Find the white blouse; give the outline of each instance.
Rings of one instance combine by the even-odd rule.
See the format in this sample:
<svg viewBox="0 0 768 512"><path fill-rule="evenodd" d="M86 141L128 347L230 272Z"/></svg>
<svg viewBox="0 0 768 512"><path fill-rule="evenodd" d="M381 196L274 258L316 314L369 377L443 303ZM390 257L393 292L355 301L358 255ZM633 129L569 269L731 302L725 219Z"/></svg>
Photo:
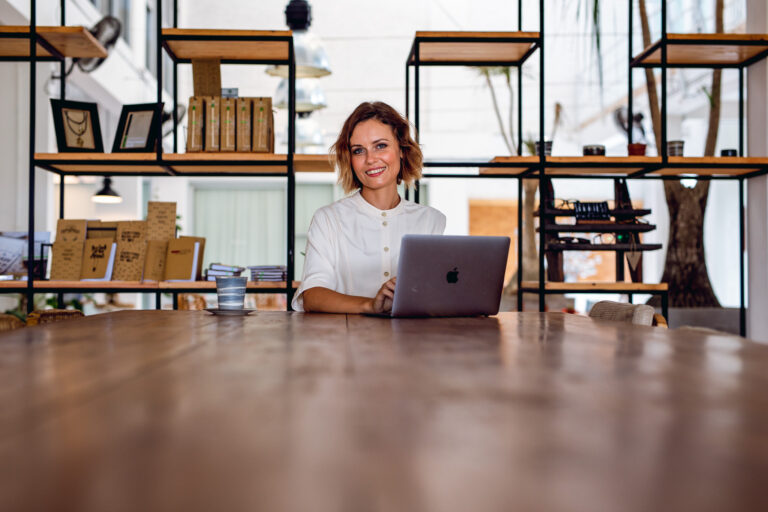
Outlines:
<svg viewBox="0 0 768 512"><path fill-rule="evenodd" d="M368 203L358 191L350 196L317 210L309 227L304 270L301 284L295 293L292 303L293 310L303 311L303 292L314 287L324 287L346 295L374 297L384 282L396 276L402 236L406 234L442 234L445 227L445 216L436 209L402 199L394 209L380 210Z"/></svg>

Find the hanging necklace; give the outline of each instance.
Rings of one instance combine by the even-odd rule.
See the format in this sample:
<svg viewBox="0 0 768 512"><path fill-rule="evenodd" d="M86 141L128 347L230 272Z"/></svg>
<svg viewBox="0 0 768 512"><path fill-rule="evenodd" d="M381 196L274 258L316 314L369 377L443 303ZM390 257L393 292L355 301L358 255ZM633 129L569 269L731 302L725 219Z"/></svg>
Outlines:
<svg viewBox="0 0 768 512"><path fill-rule="evenodd" d="M64 113L69 130L75 135L77 136L76 143L78 147L83 147L84 142L81 136L84 134L87 128L88 114L87 112L83 111L81 120L76 120L71 117L70 111L66 110Z"/></svg>

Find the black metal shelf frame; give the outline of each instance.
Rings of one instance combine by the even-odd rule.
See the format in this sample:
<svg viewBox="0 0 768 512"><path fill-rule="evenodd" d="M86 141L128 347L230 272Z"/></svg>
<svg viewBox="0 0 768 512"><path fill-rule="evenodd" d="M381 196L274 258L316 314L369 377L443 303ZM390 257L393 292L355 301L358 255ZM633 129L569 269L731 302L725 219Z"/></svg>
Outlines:
<svg viewBox="0 0 768 512"><path fill-rule="evenodd" d="M289 99L288 118L288 151L285 160L271 161L226 161L227 166L253 166L286 165L287 173L271 173L188 172L183 176L287 177L287 235L286 264L287 284L285 288L265 288L247 293L285 293L287 298L287 309L291 310L290 301L293 294L293 285L295 269L295 179L294 168L295 138L295 92L296 72L293 36L269 35L260 36L246 35L203 36L197 35L178 35L162 36L162 0L157 0L156 30L158 43L156 48L157 76L157 102L162 103L162 48L166 48L173 61L173 94L174 108L178 101L177 65L190 60L176 58L166 43L171 40L283 41L288 44L288 58L268 60L224 60L226 64L288 64ZM34 241L35 171L37 167L53 172L60 176L59 197L59 219L63 219L65 194L64 175L115 175L107 172L66 172L56 169L51 164L57 161L35 160L36 62L60 60L60 99L66 99L65 58L37 33L36 18L36 0L30 0L30 29L28 34L10 34L5 37L28 38L30 42L30 52L28 57L4 57L0 61L30 62L29 140L28 241L28 261L34 261ZM157 119L156 160L143 162L131 161L130 165L162 166L169 176L179 175L169 166L214 165L212 161L170 161L162 159L162 140L161 119ZM0 293L17 293L22 290L27 294L27 313L33 310L35 289L32 265L28 265L27 283L22 287L1 289ZM115 161L85 160L66 160L57 163L101 165L115 164ZM39 43L51 53L52 57L37 57L35 43ZM174 118L173 147L174 154L178 151L178 120ZM62 293L83 289L46 289L46 292L58 294L58 304L62 304ZM120 172L119 176L163 176L156 173L137 172ZM178 0L173 0L173 28L178 28ZM65 0L60 0L60 24L64 27L66 21ZM132 291L143 293L157 293L138 288ZM176 306L176 294L184 290L174 290L174 302ZM105 292L129 291L124 288ZM155 304L159 309L159 293ZM189 291L200 291L191 287Z"/></svg>
<svg viewBox="0 0 768 512"><path fill-rule="evenodd" d="M602 164L587 161L547 162L543 154L539 154L539 162L533 163L458 161L424 161L425 168L527 168L522 171L492 174L450 173L431 172L423 174L423 178L504 179L515 178L518 182L518 198L523 198L522 180L526 178L539 178L539 190L543 190L548 170L567 168L630 168L638 170L628 173L606 173L594 175L568 174L549 174L551 179L647 179L664 181L691 178L704 181L736 180L739 184L740 282L740 332L746 336L745 281L745 217L744 186L747 179L768 174L768 165L763 164L707 162L670 162L666 149L667 133L667 71L668 67L723 68L736 68L739 72L739 156L744 156L744 71L746 67L768 56L768 49L739 64L733 65L672 65L668 63L667 48L670 44L681 45L722 45L721 41L703 39L677 40L670 42L666 28L666 0L661 0L661 39L637 58L632 54L634 0L628 0L629 7L628 82L628 103L629 119L633 114L633 68L658 67L662 69L661 93L662 125L662 146L659 150L662 162L648 163L623 162L619 161ZM419 67L427 65L483 65L489 63L463 63L451 64L418 62L418 48L422 40L416 38L406 63L406 114L410 118L409 98L410 90L409 66L415 67L415 128L419 134ZM522 287L522 236L518 240L518 310L522 310L522 293L537 293L539 297L539 310L544 312L545 294L555 294L563 292L546 290L544 276L544 251L539 251L539 287L535 289ZM536 44L540 56L539 97L539 142L544 143L544 17L543 1L540 1L540 33ZM724 169L757 169L740 175L714 175L710 176L693 174L689 176L651 174L662 169ZM661 63L640 63L641 59L657 49L661 50ZM522 104L521 63L506 63L518 67L518 104ZM764 46L765 42L745 40L736 40L736 44L747 46ZM521 153L522 119L518 111L518 153ZM518 226L522 226L522 201L518 200ZM518 1L518 30L521 30L522 10ZM539 230L539 247L545 247L543 230ZM594 287L572 293L585 293L598 291ZM416 182L414 198L419 202L419 186ZM539 203L539 217L543 216L544 205ZM428 38L433 43L438 38ZM631 130L628 142L632 142ZM666 294L662 300L666 304Z"/></svg>

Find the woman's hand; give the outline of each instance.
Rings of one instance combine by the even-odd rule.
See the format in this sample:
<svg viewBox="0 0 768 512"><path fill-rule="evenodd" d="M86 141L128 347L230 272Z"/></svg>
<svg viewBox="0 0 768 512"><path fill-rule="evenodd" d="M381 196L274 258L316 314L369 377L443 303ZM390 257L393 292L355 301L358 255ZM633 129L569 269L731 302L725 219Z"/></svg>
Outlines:
<svg viewBox="0 0 768 512"><path fill-rule="evenodd" d="M396 277L393 278L385 282L381 287L374 298L372 300L372 312L377 313L386 313L391 311L393 302L396 282Z"/></svg>

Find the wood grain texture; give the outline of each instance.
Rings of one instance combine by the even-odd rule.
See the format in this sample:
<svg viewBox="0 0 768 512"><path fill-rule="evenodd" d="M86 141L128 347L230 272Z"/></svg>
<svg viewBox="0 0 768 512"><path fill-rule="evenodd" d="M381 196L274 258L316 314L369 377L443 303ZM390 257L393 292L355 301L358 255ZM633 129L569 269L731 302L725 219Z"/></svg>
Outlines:
<svg viewBox="0 0 768 512"><path fill-rule="evenodd" d="M735 65L743 63L758 54L768 49L768 35L762 34L668 34L667 57L668 64L727 65ZM640 62L646 63L661 64L661 50L657 49ZM705 41L709 44L684 44L692 41ZM744 43L764 42L763 46Z"/></svg>
<svg viewBox="0 0 768 512"><path fill-rule="evenodd" d="M202 312L118 312L0 334L0 477L0 506L4 510L201 510L370 510L437 511L496 510L571 511L764 510L768 503L763 481L768 474L768 418L764 396L768 347L732 336L641 327L562 314L506 313L492 318L391 320L348 315L320 315L259 312L249 317L221 318Z"/></svg>
<svg viewBox="0 0 768 512"><path fill-rule="evenodd" d="M181 59L259 60L287 60L289 55L289 41L271 40L252 41L244 40L227 40L224 38L237 37L245 38L260 37L272 38L281 37L292 37L292 31L217 30L205 29L182 29L164 28L161 33L172 56ZM198 40L182 40L174 38L191 36L201 38Z"/></svg>
<svg viewBox="0 0 768 512"><path fill-rule="evenodd" d="M520 60L532 47L533 43L529 41L509 42L500 40L517 39L527 39L540 37L538 32L416 32L416 38L447 38L462 39L462 41L444 41L434 42L424 41L420 42L419 57L422 62L458 63L475 61L492 62L511 62ZM477 39L477 41L466 41L466 39ZM410 62L415 61L411 55Z"/></svg>
<svg viewBox="0 0 768 512"><path fill-rule="evenodd" d="M668 283L655 283L609 282L546 282L544 287L548 290L557 290L565 292L572 290L588 289L593 288L603 290L610 290L630 292L653 291L661 291L668 290ZM534 289L538 290L538 282L534 281L524 281L521 285L526 289Z"/></svg>
<svg viewBox="0 0 768 512"><path fill-rule="evenodd" d="M35 290L53 290L61 288L89 290L110 289L139 289L149 291L161 291L178 289L215 290L217 284L212 281L178 282L169 282L163 281L157 282L149 281L145 282L135 281L105 281L101 282L95 281L53 281L49 280L43 281L37 280L34 284ZM259 282L249 281L246 289L275 288L282 288L286 287L286 282ZM25 287L27 282L19 281L0 281L0 289L16 288ZM294 281L294 288L299 287L300 281Z"/></svg>
<svg viewBox="0 0 768 512"><path fill-rule="evenodd" d="M84 26L38 26L36 30L37 34L46 41L65 57L76 58L107 58L107 53L104 48ZM0 56L29 57L29 38L11 38L7 35L16 34L30 34L29 26L0 26ZM36 53L38 57L50 57L51 55L45 48L38 43Z"/></svg>

